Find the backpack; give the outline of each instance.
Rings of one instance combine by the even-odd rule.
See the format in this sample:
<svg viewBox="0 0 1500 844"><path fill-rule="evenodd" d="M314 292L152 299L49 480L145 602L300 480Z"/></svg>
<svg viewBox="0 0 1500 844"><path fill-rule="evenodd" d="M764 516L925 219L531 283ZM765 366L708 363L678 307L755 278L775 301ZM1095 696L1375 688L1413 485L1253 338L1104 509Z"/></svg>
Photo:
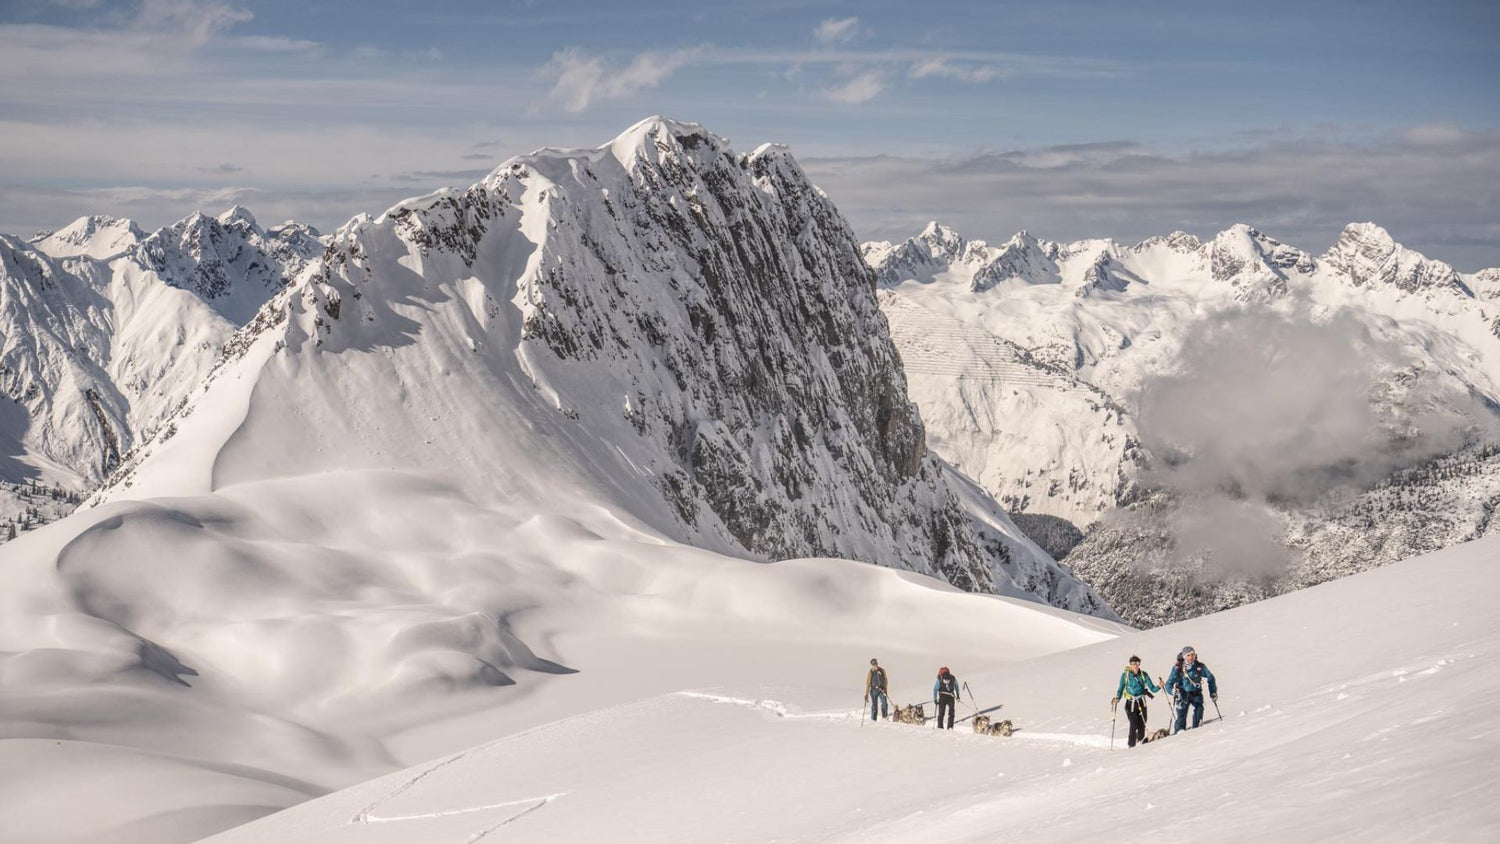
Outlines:
<svg viewBox="0 0 1500 844"><path fill-rule="evenodd" d="M955 676L950 673L944 677L939 676L938 680L940 684L940 694L951 695L957 697L958 682Z"/></svg>
<svg viewBox="0 0 1500 844"><path fill-rule="evenodd" d="M1180 660L1175 670L1177 679L1174 685L1174 692L1181 696L1189 696L1203 693L1204 674L1207 670L1206 665L1199 659L1191 669Z"/></svg>
<svg viewBox="0 0 1500 844"><path fill-rule="evenodd" d="M886 690L887 682L885 671L883 667L877 667L871 670L870 686L872 690L876 690L884 692Z"/></svg>

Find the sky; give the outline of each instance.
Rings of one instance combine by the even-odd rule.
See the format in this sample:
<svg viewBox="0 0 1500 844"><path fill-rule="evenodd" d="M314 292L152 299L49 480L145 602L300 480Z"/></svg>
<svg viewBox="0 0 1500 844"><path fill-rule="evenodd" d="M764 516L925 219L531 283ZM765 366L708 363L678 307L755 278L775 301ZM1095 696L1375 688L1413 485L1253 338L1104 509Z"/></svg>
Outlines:
<svg viewBox="0 0 1500 844"><path fill-rule="evenodd" d="M28 235L94 212L134 218L148 228L241 202L266 223L292 218L326 228L440 187L471 184L507 158L545 146L594 147L651 113L700 123L746 152L765 141L787 143L864 239L902 239L936 218L973 237L1000 242L1021 228L1056 241L1098 236L1133 241L1179 229L1205 237L1241 221L1311 252L1323 252L1347 222L1374 220L1407 245L1468 272L1500 263L1500 5L1484 2L1081 2L1016 3L772 2L753 3L398 0L4 0L0 8L0 178L0 231Z"/></svg>

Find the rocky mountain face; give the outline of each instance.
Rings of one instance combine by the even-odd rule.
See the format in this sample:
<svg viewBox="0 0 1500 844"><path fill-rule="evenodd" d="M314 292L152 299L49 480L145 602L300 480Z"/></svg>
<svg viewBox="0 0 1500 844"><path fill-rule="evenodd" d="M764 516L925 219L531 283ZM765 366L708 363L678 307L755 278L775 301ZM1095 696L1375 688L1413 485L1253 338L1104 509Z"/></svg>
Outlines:
<svg viewBox="0 0 1500 844"><path fill-rule="evenodd" d="M1388 232L1372 223L1355 223L1347 226L1335 244L1322 258L1323 262L1356 286L1391 287L1406 293L1440 292L1462 297L1471 297L1472 293L1452 267L1440 261L1432 260L1395 242Z"/></svg>
<svg viewBox="0 0 1500 844"><path fill-rule="evenodd" d="M217 218L198 213L146 236L135 250L137 261L172 286L192 292L235 326L244 326L273 294L291 282L323 249L316 230L290 222L264 231L247 210L237 205Z"/></svg>
<svg viewBox="0 0 1500 844"><path fill-rule="evenodd" d="M0 518L30 526L38 520L30 512L57 514L60 505L93 488L200 383L231 333L323 248L312 230L293 225L265 233L243 209L234 209L216 220L198 215L148 235L130 221L101 217L82 218L62 230L27 241L0 235L0 389L11 400L0 424L0 479L18 489L52 488L51 508L25 502L26 495L5 496Z"/></svg>
<svg viewBox="0 0 1500 844"><path fill-rule="evenodd" d="M863 246L883 286L881 297L935 451L981 484L1132 623L1151 626L1245 602L1487 533L1494 505L1488 450L1496 438L1500 369L1494 269L1467 276L1399 245L1379 226L1352 223L1326 253L1317 257L1240 224L1205 242L1181 232L1125 247L1104 240L1052 245L1023 234L997 249L933 224L912 240ZM1215 508L1225 535L1252 537L1239 545L1203 535L1207 508Z"/></svg>
<svg viewBox="0 0 1500 844"><path fill-rule="evenodd" d="M744 156L699 126L653 118L593 151L544 151L510 161L477 185L404 202L377 218L360 217L332 236L328 253L230 345L248 361L235 371L277 402L251 403L249 422L218 450L215 479L250 479L365 461L350 446L393 467L422 467L481 495L548 496L549 475L592 488L653 527L691 544L769 559L834 555L936 575L964 589L1030 596L1079 611L1109 614L1102 601L1021 534L994 502L953 486L945 466L932 455L876 298L875 281L847 224L784 148L766 145ZM117 473L113 484L157 489L151 455L158 443ZM548 432L527 447L456 433L456 427L510 438ZM495 475L516 481L501 493Z"/></svg>

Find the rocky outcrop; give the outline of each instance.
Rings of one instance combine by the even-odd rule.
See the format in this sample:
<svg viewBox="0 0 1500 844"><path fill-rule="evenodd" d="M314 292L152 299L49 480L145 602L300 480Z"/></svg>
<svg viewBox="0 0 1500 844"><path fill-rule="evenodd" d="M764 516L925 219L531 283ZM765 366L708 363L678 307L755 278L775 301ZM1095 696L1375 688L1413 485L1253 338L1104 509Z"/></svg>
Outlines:
<svg viewBox="0 0 1500 844"><path fill-rule="evenodd" d="M1409 293L1445 292L1466 297L1472 295L1455 270L1446 263L1431 259L1397 244L1386 230L1372 223L1351 223L1344 230L1333 246L1320 260L1344 274L1353 285L1362 287L1385 285Z"/></svg>

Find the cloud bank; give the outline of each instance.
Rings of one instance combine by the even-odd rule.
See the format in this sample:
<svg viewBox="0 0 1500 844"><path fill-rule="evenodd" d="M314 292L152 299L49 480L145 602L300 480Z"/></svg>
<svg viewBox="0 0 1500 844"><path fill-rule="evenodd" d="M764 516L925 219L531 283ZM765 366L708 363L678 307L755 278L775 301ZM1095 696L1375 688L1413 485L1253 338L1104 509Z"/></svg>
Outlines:
<svg viewBox="0 0 1500 844"><path fill-rule="evenodd" d="M1142 443L1158 460L1144 480L1149 487L1170 491L1181 506L1168 518L1180 563L1208 551L1207 576L1280 574L1288 561L1282 538L1284 527L1274 508L1306 508L1334 491L1362 491L1402 468L1460 448L1477 435L1494 436L1495 416L1470 397L1464 384L1446 373L1423 370L1422 357L1395 337L1383 337L1350 311L1318 315L1302 303L1290 310L1242 309L1211 316L1193 325L1184 339L1178 371L1149 380L1135 398Z"/></svg>
<svg viewBox="0 0 1500 844"><path fill-rule="evenodd" d="M1224 151L1174 154L1129 141L1046 147L941 159L896 156L806 159L803 166L840 207L863 239L900 239L914 235L930 220L937 219L972 237L998 242L1023 229L1059 241L1108 236L1127 243L1180 229L1206 238L1239 222L1250 223L1278 239L1317 254L1328 248L1348 221L1375 220L1406 245L1469 272L1500 264L1500 178L1500 130L1468 131L1449 126L1419 127L1366 142L1325 140L1274 133Z"/></svg>

